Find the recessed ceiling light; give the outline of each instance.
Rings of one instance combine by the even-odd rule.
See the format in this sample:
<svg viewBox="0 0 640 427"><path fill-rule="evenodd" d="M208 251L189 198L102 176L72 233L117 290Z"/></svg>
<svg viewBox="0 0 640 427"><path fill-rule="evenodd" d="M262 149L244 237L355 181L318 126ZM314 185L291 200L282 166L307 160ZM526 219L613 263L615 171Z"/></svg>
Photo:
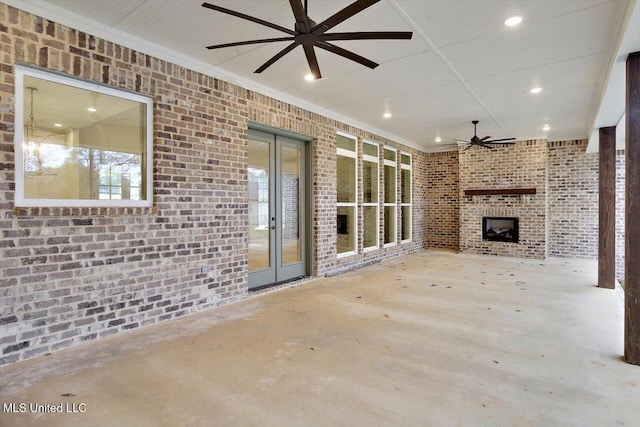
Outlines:
<svg viewBox="0 0 640 427"><path fill-rule="evenodd" d="M390 112L387 112L383 114L383 117L387 119L393 116L392 115Z"/></svg>
<svg viewBox="0 0 640 427"><path fill-rule="evenodd" d="M305 80L310 82L315 80L315 76L311 73L305 75Z"/></svg>
<svg viewBox="0 0 640 427"><path fill-rule="evenodd" d="M548 131L550 130L550 126L547 124L545 124L542 129L544 130L542 131Z"/></svg>
<svg viewBox="0 0 640 427"><path fill-rule="evenodd" d="M54 123L53 126L58 127L63 127L63 125L59 123Z"/></svg>
<svg viewBox="0 0 640 427"><path fill-rule="evenodd" d="M522 17L518 16L512 16L505 20L504 24L507 26L512 27L519 25L522 21Z"/></svg>
<svg viewBox="0 0 640 427"><path fill-rule="evenodd" d="M97 109L93 107L89 107L88 109L87 107L87 111L92 112L96 112L97 110Z"/></svg>
<svg viewBox="0 0 640 427"><path fill-rule="evenodd" d="M435 142L437 143L440 143L442 140L440 136L438 136L435 138Z"/></svg>
<svg viewBox="0 0 640 427"><path fill-rule="evenodd" d="M535 87L531 89L530 88L530 93L533 94L539 94L542 90L542 88L540 87Z"/></svg>

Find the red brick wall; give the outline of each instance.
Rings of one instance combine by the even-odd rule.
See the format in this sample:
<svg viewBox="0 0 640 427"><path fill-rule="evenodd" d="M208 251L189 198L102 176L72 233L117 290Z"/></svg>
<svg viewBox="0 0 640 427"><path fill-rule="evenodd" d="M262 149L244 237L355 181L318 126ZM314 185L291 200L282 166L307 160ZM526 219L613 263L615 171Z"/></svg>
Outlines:
<svg viewBox="0 0 640 427"><path fill-rule="evenodd" d="M548 255L552 257L566 257L595 259L598 255L598 221L599 201L598 174L599 162L597 153L586 153L587 140L576 140L573 141L552 142L548 144L548 198Z"/></svg>
<svg viewBox="0 0 640 427"><path fill-rule="evenodd" d="M447 152L427 154L426 159L426 170L425 201L426 205L425 226L425 246L435 248L459 249L459 208L460 204L459 185L459 155L457 150Z"/></svg>

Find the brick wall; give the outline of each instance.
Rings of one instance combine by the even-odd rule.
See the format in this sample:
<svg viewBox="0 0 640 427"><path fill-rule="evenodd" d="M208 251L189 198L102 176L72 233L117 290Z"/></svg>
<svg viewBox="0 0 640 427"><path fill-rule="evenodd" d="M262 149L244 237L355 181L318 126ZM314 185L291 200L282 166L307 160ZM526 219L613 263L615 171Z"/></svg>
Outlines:
<svg viewBox="0 0 640 427"><path fill-rule="evenodd" d="M425 247L459 249L459 204L460 200L459 187L459 155L457 150L447 152L427 154L425 158L426 177L425 200L426 206L425 219Z"/></svg>
<svg viewBox="0 0 640 427"><path fill-rule="evenodd" d="M245 298L247 294L247 226L248 222L247 137L248 120L314 137L310 147L314 174L313 275L333 274L423 247L424 187L424 155L412 149L283 102L20 11L0 3L0 131L0 323L0 365L39 355L87 341ZM154 100L154 208L34 208L14 210L14 88L13 67L16 61L147 95ZM335 136L337 128L414 154L413 242L336 260Z"/></svg>
<svg viewBox="0 0 640 427"><path fill-rule="evenodd" d="M481 147L474 147L460 152L460 250L469 253L532 258L544 258L546 250L546 203L547 144L545 140L518 141L512 145L501 145L492 150ZM519 243L496 242L482 240L482 220L483 216L500 217L519 217ZM538 194L521 196L464 196L464 189L505 189L507 188L536 188Z"/></svg>
<svg viewBox="0 0 640 427"><path fill-rule="evenodd" d="M498 157L495 150L489 153L477 151L475 156L463 153L460 157L461 224L461 250L475 253L498 254L513 256L556 257L598 259L598 153L586 153L587 140L548 142L546 150L536 142L537 149L510 153L502 151ZM546 255L543 255L544 242L539 238L536 251L509 250L510 244L493 242L478 244L480 230L476 226L478 216L516 216L519 203L526 210L533 209L540 220L533 222L546 231ZM624 151L618 151L616 163L616 277L624 278ZM540 205L531 206L532 197L496 196L469 197L461 195L464 188L501 188L513 186L537 187L538 197L546 186L546 218L543 222L544 213ZM508 164L516 164L514 170L508 170ZM512 148L518 150L519 143Z"/></svg>
<svg viewBox="0 0 640 427"><path fill-rule="evenodd" d="M598 212L599 208L598 193L598 174L599 162L597 153L586 153L587 140L582 140L553 142L548 143L548 198L549 213L548 218L548 255L552 257L566 257L598 259Z"/></svg>

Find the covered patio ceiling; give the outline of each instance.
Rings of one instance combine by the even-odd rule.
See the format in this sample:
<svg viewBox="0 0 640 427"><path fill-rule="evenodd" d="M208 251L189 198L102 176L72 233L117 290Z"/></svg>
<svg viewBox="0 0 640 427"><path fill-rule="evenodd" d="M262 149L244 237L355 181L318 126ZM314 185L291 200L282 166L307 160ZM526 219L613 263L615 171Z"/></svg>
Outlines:
<svg viewBox="0 0 640 427"><path fill-rule="evenodd" d="M638 32L636 0L552 0L465 1L383 0L334 28L338 31L413 31L411 41L344 41L335 43L381 64L374 70L318 49L317 55L324 78L310 83L303 79L309 68L301 48L294 51L260 75L252 72L283 47L281 42L209 51L207 45L282 36L275 30L201 7L202 0L122 0L100 1L72 0L7 0L8 3L81 30L250 88L426 151L438 151L455 148L454 139L468 139L472 134L471 120L480 120L478 134L522 139L541 138L560 140L589 137L595 126L617 115L608 113L605 120L601 101L609 99L604 92L620 90L608 80L620 78L614 66L624 52L619 51L628 28L632 38ZM293 27L294 18L287 0L210 0L214 4L252 15L288 28ZM353 0L308 0L309 13L318 23L350 4ZM505 18L516 15L523 17L521 25L511 28L504 25ZM529 93L534 86L543 89L536 95ZM387 119L382 116L386 111L393 115Z"/></svg>

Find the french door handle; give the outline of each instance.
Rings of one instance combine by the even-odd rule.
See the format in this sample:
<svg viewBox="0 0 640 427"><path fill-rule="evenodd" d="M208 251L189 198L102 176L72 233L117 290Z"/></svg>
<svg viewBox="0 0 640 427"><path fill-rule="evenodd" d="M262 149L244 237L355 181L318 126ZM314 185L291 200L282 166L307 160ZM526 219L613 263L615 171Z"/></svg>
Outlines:
<svg viewBox="0 0 640 427"><path fill-rule="evenodd" d="M277 229L276 228L275 224L274 226L271 226L272 231L273 230Z"/></svg>

